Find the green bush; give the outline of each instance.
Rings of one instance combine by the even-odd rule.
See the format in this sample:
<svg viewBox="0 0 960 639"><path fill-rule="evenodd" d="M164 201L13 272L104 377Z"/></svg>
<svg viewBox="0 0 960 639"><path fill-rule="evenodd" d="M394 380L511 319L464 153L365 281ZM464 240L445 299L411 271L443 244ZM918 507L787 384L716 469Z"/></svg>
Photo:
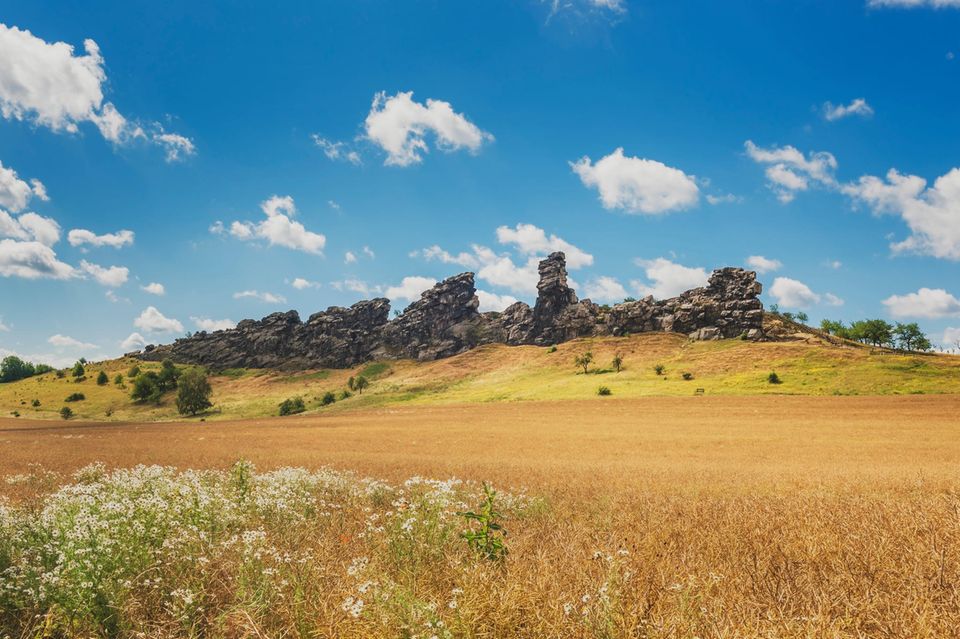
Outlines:
<svg viewBox="0 0 960 639"><path fill-rule="evenodd" d="M690 372L683 372L682 375L682 379L686 381L690 381L690 380L694 379L694 375Z"/></svg>
<svg viewBox="0 0 960 639"><path fill-rule="evenodd" d="M780 384L783 383L776 372L770 372L767 378L768 383L773 384Z"/></svg>
<svg viewBox="0 0 960 639"><path fill-rule="evenodd" d="M551 354L557 352L557 350L558 350L556 345L552 345L554 346L549 347L547 351L548 354Z"/></svg>
<svg viewBox="0 0 960 639"><path fill-rule="evenodd" d="M114 379L114 384L118 386L122 386L124 383L124 379L122 374L118 373L117 373Z"/></svg>
<svg viewBox="0 0 960 639"><path fill-rule="evenodd" d="M660 376L664 374L666 370L664 365L660 364L658 364L654 366L654 370L656 375Z"/></svg>
<svg viewBox="0 0 960 639"><path fill-rule="evenodd" d="M352 397L352 393L348 390L343 390L345 391L342 391L339 399L342 400L348 399Z"/></svg>
<svg viewBox="0 0 960 639"><path fill-rule="evenodd" d="M85 395L82 393L76 392L78 393L73 393L66 397L65 402L72 402L81 401L85 400Z"/></svg>
<svg viewBox="0 0 960 639"><path fill-rule="evenodd" d="M212 389L204 371L195 368L188 370L180 376L178 383L178 392L176 402L179 413L193 415L212 406L210 399Z"/></svg>
<svg viewBox="0 0 960 639"><path fill-rule="evenodd" d="M140 375L141 371L138 365L134 365L128 370L127 375L128 378L133 379Z"/></svg>
<svg viewBox="0 0 960 639"><path fill-rule="evenodd" d="M39 399L34 399L31 405L35 408L40 407L41 405L41 403Z"/></svg>
<svg viewBox="0 0 960 639"><path fill-rule="evenodd" d="M612 395L612 392L610 388L606 386L600 386L598 389L597 394L600 396L608 396Z"/></svg>
<svg viewBox="0 0 960 639"><path fill-rule="evenodd" d="M83 378L85 375L85 369L83 363L79 360L72 369L72 376L75 378Z"/></svg>
<svg viewBox="0 0 960 639"><path fill-rule="evenodd" d="M71 408L64 406L59 412L61 418L65 420L69 420L74 414Z"/></svg>
<svg viewBox="0 0 960 639"><path fill-rule="evenodd" d="M321 399L321 406L327 406L334 403L336 400L334 393L327 391Z"/></svg>
<svg viewBox="0 0 960 639"><path fill-rule="evenodd" d="M158 383L158 374L152 371L140 374L133 380L133 389L131 393L131 397L134 401L141 402L150 401L159 405L162 395L162 391Z"/></svg>
<svg viewBox="0 0 960 639"><path fill-rule="evenodd" d="M301 413L305 411L306 409L303 399L300 397L294 397L284 400L279 406L279 415L284 416Z"/></svg>
<svg viewBox="0 0 960 639"><path fill-rule="evenodd" d="M106 372L100 371L96 379L96 383L101 386L105 385L109 383L109 378Z"/></svg>

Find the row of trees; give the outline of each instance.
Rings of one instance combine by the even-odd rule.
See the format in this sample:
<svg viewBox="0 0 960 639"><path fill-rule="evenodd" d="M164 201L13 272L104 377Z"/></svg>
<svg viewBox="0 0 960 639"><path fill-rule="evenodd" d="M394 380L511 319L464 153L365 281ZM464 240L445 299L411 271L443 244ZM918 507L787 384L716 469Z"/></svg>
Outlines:
<svg viewBox="0 0 960 639"><path fill-rule="evenodd" d="M928 337L922 331L917 323L899 323L893 324L881 319L872 319L858 320L846 325L840 321L825 319L821 323L821 330L835 336L879 347L897 348L908 351L927 351L931 349L932 345Z"/></svg>
<svg viewBox="0 0 960 639"><path fill-rule="evenodd" d="M48 372L53 371L53 367L45 364L34 364L26 361L16 356L11 355L4 358L0 364L0 383L12 382Z"/></svg>

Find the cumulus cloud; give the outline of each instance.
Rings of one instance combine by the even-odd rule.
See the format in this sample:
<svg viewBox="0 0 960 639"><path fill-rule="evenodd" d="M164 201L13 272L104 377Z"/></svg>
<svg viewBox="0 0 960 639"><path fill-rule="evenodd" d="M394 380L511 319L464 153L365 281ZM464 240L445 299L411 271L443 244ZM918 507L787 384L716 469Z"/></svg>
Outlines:
<svg viewBox="0 0 960 639"><path fill-rule="evenodd" d="M751 159L759 164L767 166L765 173L769 183L769 188L775 192L782 203L787 203L793 200L799 191L806 191L813 185L832 187L836 186L834 175L837 165L835 157L827 152L812 153L806 156L793 146L762 148L748 140L745 144L746 153Z"/></svg>
<svg viewBox="0 0 960 639"><path fill-rule="evenodd" d="M362 161L358 152L348 146L345 142L339 141L333 141L316 134L312 134L311 137L316 145L320 148L328 159L336 161L345 161L356 166L361 165Z"/></svg>
<svg viewBox="0 0 960 639"><path fill-rule="evenodd" d="M139 332L133 332L119 344L123 350L128 352L142 349L147 343L146 339Z"/></svg>
<svg viewBox="0 0 960 639"><path fill-rule="evenodd" d="M665 299L674 297L686 291L707 285L709 275L703 267L688 267L674 262L666 258L660 257L652 260L636 259L635 263L644 269L647 281L635 280L630 284L642 298L650 294L657 299Z"/></svg>
<svg viewBox="0 0 960 639"><path fill-rule="evenodd" d="M92 277L101 285L115 288L124 284L128 280L129 272L129 268L117 266L104 267L82 260L80 264L80 271Z"/></svg>
<svg viewBox="0 0 960 639"><path fill-rule="evenodd" d="M782 266L782 264L779 260L767 258L759 255L752 255L747 258L746 262L749 267L762 274L779 270Z"/></svg>
<svg viewBox="0 0 960 639"><path fill-rule="evenodd" d="M797 280L785 277L776 277L770 289L770 293L774 298L778 305L791 308L806 308L820 303L821 297L819 294L815 293L805 284Z"/></svg>
<svg viewBox="0 0 960 639"><path fill-rule="evenodd" d="M255 299L267 303L285 303L287 299L283 296L274 294L269 292L260 292L256 290L245 290L233 294L233 299Z"/></svg>
<svg viewBox="0 0 960 639"><path fill-rule="evenodd" d="M165 160L170 163L179 161L196 154L196 148L194 142L190 139L184 136L174 133L169 133L160 128L158 132L153 133L152 140L165 150Z"/></svg>
<svg viewBox="0 0 960 639"><path fill-rule="evenodd" d="M557 236L552 234L548 236L544 230L532 224L518 223L514 229L507 226L499 226L496 231L497 239L500 244L515 246L518 251L525 255L543 255L558 251L564 251L569 268L574 269L592 265L594 260L593 256Z"/></svg>
<svg viewBox="0 0 960 639"><path fill-rule="evenodd" d="M232 222L229 228L230 235L243 241L266 240L270 246L279 246L314 254L322 255L326 240L325 235L307 231L303 224L292 219L298 213L292 197L274 195L261 203L261 208L267 219L260 222ZM217 221L210 228L211 233L223 235L227 230L222 222Z"/></svg>
<svg viewBox="0 0 960 639"><path fill-rule="evenodd" d="M826 293L823 297L824 301L827 305L836 307L843 306L846 302L841 298L832 293Z"/></svg>
<svg viewBox="0 0 960 639"><path fill-rule="evenodd" d="M630 213L659 214L686 209L696 205L699 200L699 190L695 178L678 169L670 167L658 161L624 155L623 147L593 163L587 155L569 164L585 186L598 189L603 207L609 210L620 209Z"/></svg>
<svg viewBox="0 0 960 639"><path fill-rule="evenodd" d="M500 312L519 300L509 295L500 295L479 289L475 291L479 302L478 312Z"/></svg>
<svg viewBox="0 0 960 639"><path fill-rule="evenodd" d="M344 264L351 264L356 263L357 259L356 255L353 252L349 250L345 252L344 259Z"/></svg>
<svg viewBox="0 0 960 639"><path fill-rule="evenodd" d="M232 329L236 327L236 323L230 319L224 319L218 320L201 317L190 316L192 320L199 330L210 332Z"/></svg>
<svg viewBox="0 0 960 639"><path fill-rule="evenodd" d="M7 277L18 277L29 279L49 278L54 279L68 279L76 275L75 269L57 258L56 254L49 246L37 241L17 241L9 239L0 239L0 275Z"/></svg>
<svg viewBox="0 0 960 639"><path fill-rule="evenodd" d="M375 259L376 256L374 251L368 246L363 246L362 251L363 254L370 259Z"/></svg>
<svg viewBox="0 0 960 639"><path fill-rule="evenodd" d="M148 138L142 126L125 118L111 102L104 102L103 86L107 81L103 57L97 44L91 38L83 42L84 55L76 55L73 45L62 42L49 43L35 36L29 31L0 24L0 112L7 119L23 120L60 132L77 133L80 123L92 123L106 140L116 144ZM167 148L168 161L171 157L171 144L177 149L173 154L175 159L182 153L193 153L192 141L175 134L165 134L157 123L152 126L160 131L151 138L153 142Z"/></svg>
<svg viewBox="0 0 960 639"><path fill-rule="evenodd" d="M148 306L133 322L134 326L149 333L158 332L182 332L184 328L181 322L175 319L166 317L155 306Z"/></svg>
<svg viewBox="0 0 960 639"><path fill-rule="evenodd" d="M705 196L707 201L711 205L729 204L742 202L743 198L731 193L720 195L709 194Z"/></svg>
<svg viewBox="0 0 960 639"><path fill-rule="evenodd" d="M82 349L89 350L99 348L95 344L83 342L72 337L59 334L55 334L48 338L47 342L58 348Z"/></svg>
<svg viewBox="0 0 960 639"><path fill-rule="evenodd" d="M28 182L19 178L17 173L13 168L5 167L0 160L0 207L4 207L15 213L20 211L26 207L31 198L36 197L44 201L49 200L44 185L37 179L33 179Z"/></svg>
<svg viewBox="0 0 960 639"><path fill-rule="evenodd" d="M388 287L385 293L386 297L393 301L404 300L411 302L419 299L423 292L433 287L438 282L432 278L417 276L409 276L403 278L399 285Z"/></svg>
<svg viewBox="0 0 960 639"><path fill-rule="evenodd" d="M152 295L161 296L165 295L165 288L163 284L153 282L141 287L142 290Z"/></svg>
<svg viewBox="0 0 960 639"><path fill-rule="evenodd" d="M846 105L835 105L830 102L823 103L823 115L826 120L831 122L852 116L869 117L874 114L873 108L868 104L864 98L858 98Z"/></svg>
<svg viewBox="0 0 960 639"><path fill-rule="evenodd" d="M918 291L904 295L892 295L882 302L893 317L909 317L935 319L949 317L960 317L960 300L943 289L920 288Z"/></svg>
<svg viewBox="0 0 960 639"><path fill-rule="evenodd" d="M291 283L292 287L298 290L304 290L310 288L319 288L323 285L321 283L308 280L304 278L296 277Z"/></svg>
<svg viewBox="0 0 960 639"><path fill-rule="evenodd" d="M942 338L941 343L947 346L954 347L960 349L960 327L949 327L945 329Z"/></svg>
<svg viewBox="0 0 960 639"><path fill-rule="evenodd" d="M384 164L403 167L422 162L423 154L428 152L427 134L432 134L437 148L444 151L466 149L475 154L485 142L493 141L493 136L474 125L462 114L455 112L450 102L428 99L425 104L414 101L412 91L389 96L384 92L376 93L370 111L365 121L365 137L388 153Z"/></svg>
<svg viewBox="0 0 960 639"><path fill-rule="evenodd" d="M331 287L338 291L347 291L359 293L366 296L372 292L379 293L381 289L378 285L372 287L364 281L356 279L345 279L345 280L329 282Z"/></svg>
<svg viewBox="0 0 960 639"><path fill-rule="evenodd" d="M74 229L68 232L68 241L71 246L78 246L89 245L95 247L105 247L120 248L126 246L132 245L134 241L134 233L129 230L121 230L115 233L109 233L101 235L97 235L91 231L84 229Z"/></svg>
<svg viewBox="0 0 960 639"><path fill-rule="evenodd" d="M912 175L904 175L893 169L888 172L885 180L874 176L863 176L856 182L842 186L842 191L856 201L864 203L876 214L898 214L911 229L911 235L902 241L893 243L890 248L896 253L914 253L952 260L960 260L960 168L955 168L936 179L932 187L927 188L927 183L924 178Z"/></svg>
<svg viewBox="0 0 960 639"><path fill-rule="evenodd" d="M609 276L601 276L587 282L583 293L592 300L605 302L616 301L621 301L629 296L627 291L617 279Z"/></svg>

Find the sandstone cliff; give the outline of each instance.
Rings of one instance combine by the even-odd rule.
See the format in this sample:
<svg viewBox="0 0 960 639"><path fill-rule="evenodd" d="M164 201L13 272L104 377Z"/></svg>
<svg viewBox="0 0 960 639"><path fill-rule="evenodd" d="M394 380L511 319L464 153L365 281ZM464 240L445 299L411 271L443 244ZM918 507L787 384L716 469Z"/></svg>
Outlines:
<svg viewBox="0 0 960 639"><path fill-rule="evenodd" d="M201 364L216 369L242 367L297 369L350 367L370 360L406 358L429 360L450 356L487 343L550 345L589 335L621 335L640 332L662 331L683 333L694 339L717 339L744 336L752 340L762 336L763 308L759 298L762 288L754 272L734 267L714 270L706 287L690 290L673 299L657 300L651 297L607 307L579 299L567 282L564 254L555 252L540 262L537 300L533 308L519 301L500 313L479 313L473 273L462 273L437 284L390 321L390 302L383 298L359 302L348 308L332 307L302 322L296 311L274 313L258 321L244 320L233 329L210 333L201 332L162 346L148 346L136 356L146 360L172 359L177 362Z"/></svg>

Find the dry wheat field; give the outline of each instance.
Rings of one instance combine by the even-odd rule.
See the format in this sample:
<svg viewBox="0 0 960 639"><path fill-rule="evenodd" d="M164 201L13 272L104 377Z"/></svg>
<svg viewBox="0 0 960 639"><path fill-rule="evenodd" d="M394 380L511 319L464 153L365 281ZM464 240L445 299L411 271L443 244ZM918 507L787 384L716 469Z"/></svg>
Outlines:
<svg viewBox="0 0 960 639"><path fill-rule="evenodd" d="M706 397L507 403L377 409L323 416L208 423L107 424L0 421L0 598L2 637L673 637L960 637L960 396L894 397Z"/></svg>

